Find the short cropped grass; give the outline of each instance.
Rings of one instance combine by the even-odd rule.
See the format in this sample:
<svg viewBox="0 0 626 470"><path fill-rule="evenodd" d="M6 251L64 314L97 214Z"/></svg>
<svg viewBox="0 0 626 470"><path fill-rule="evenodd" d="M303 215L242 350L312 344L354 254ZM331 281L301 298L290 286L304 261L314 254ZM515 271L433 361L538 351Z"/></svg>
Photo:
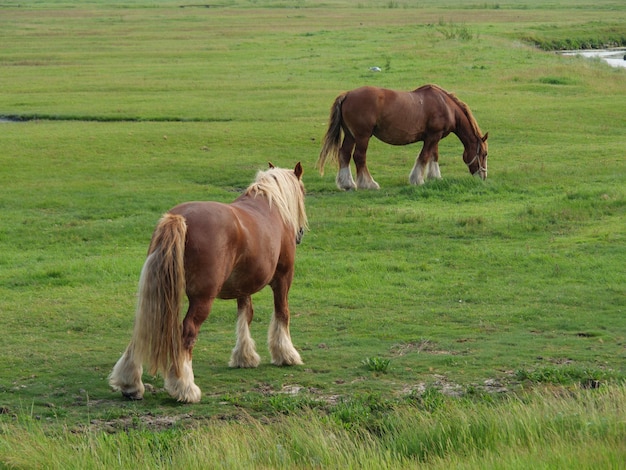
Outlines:
<svg viewBox="0 0 626 470"><path fill-rule="evenodd" d="M419 463L437 468L552 468L557 467L610 468L624 456L623 397L626 351L625 303L626 149L626 71L592 60L560 56L551 51L563 43L596 38L596 43L612 45L624 32L626 5L611 0L466 2L233 0L204 5L166 1L5 1L0 6L0 117L0 163L0 351L0 466L64 467L165 466L206 467L206 461L223 468L340 467L400 468ZM138 279L155 222L171 206L187 200L232 201L270 161L285 168L303 162L310 230L298 248L295 277L290 296L292 338L306 365L282 369L270 365L264 339L273 307L269 288L256 295L252 332L263 360L256 370L234 370L226 367L235 337L235 303L217 301L194 350L194 372L204 395L200 405L180 405L168 397L160 377L143 376L149 387L143 402L129 402L109 390L106 377L130 340ZM368 165L381 190L344 193L335 188L333 167L322 178L314 169L332 101L341 91L367 84L407 90L435 82L466 101L489 140L489 179L472 179L461 160L462 146L453 135L440 142L442 180L411 187L407 178L421 144L396 148L371 140Z"/></svg>

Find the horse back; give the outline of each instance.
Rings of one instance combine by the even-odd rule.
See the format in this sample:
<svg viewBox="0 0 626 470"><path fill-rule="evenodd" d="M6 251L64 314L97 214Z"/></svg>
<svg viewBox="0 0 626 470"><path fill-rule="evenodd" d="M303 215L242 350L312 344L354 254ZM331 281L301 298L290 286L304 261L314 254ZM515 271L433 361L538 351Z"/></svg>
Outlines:
<svg viewBox="0 0 626 470"><path fill-rule="evenodd" d="M349 91L342 105L344 124L358 141L358 137L369 138L372 134L382 141L394 145L404 145L422 140L427 133L443 131L445 133L449 132L453 115L449 111L445 98L438 91L438 87L425 86L411 92L393 90L368 86Z"/></svg>
<svg viewBox="0 0 626 470"><path fill-rule="evenodd" d="M363 138L368 139L372 134L378 122L386 100L385 96L389 90L370 86L364 86L347 92L339 97L343 97L341 104L341 121L344 132L351 135L358 141Z"/></svg>

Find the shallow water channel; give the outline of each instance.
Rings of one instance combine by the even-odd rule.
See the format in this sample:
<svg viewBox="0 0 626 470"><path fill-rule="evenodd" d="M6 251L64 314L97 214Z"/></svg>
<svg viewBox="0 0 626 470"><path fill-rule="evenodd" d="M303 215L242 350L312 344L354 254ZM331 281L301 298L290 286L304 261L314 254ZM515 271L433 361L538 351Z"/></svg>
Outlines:
<svg viewBox="0 0 626 470"><path fill-rule="evenodd" d="M603 49L583 50L561 51L558 53L565 56L580 56L588 58L599 58L601 59L613 67L626 68L626 48L616 48L614 49ZM28 120L15 116L0 115L0 123L22 122Z"/></svg>
<svg viewBox="0 0 626 470"><path fill-rule="evenodd" d="M562 55L569 56L580 56L588 58L599 58L606 62L613 67L621 67L626 68L626 49L600 49L596 50L587 50L565 51L561 52Z"/></svg>

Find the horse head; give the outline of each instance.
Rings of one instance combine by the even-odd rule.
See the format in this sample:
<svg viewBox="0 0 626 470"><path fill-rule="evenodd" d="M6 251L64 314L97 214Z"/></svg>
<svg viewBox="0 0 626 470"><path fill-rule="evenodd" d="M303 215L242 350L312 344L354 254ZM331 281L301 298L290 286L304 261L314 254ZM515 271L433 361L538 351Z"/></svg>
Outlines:
<svg viewBox="0 0 626 470"><path fill-rule="evenodd" d="M487 166L488 146L487 142L488 134L487 132L483 137L478 137L475 152L472 156L471 147L466 147L464 151L463 158L470 172L473 176L478 175L484 181L487 177Z"/></svg>
<svg viewBox="0 0 626 470"><path fill-rule="evenodd" d="M299 161L292 171L280 169L274 166L272 162L268 162L269 170L276 170L282 174L287 175L287 179L291 181L291 176L295 177L296 185L288 184L286 180L281 180L280 184L276 174L273 177L283 195L279 199L282 203L278 205L279 209L284 220L295 229L296 237L296 244L300 244L304 235L305 230L308 228L308 223L304 205L305 189L302 179L303 171L303 167Z"/></svg>
<svg viewBox="0 0 626 470"><path fill-rule="evenodd" d="M302 197L304 200L305 190L304 185L302 181L303 170L302 166L299 161L294 168L294 174L298 181L302 193ZM302 225L299 226L296 236L296 244L300 244L304 235L305 230L307 227L306 215L304 218L300 218Z"/></svg>

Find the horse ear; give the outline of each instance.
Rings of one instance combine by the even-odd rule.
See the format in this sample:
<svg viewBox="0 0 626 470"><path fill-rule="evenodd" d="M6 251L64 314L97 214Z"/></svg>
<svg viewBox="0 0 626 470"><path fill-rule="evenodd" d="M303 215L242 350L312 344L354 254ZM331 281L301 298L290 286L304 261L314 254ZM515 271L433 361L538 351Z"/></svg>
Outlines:
<svg viewBox="0 0 626 470"><path fill-rule="evenodd" d="M488 136L488 132L483 136L482 141L485 142L487 140Z"/></svg>
<svg viewBox="0 0 626 470"><path fill-rule="evenodd" d="M301 163L299 162L295 165L294 172L297 178L300 179L303 173L303 169Z"/></svg>
<svg viewBox="0 0 626 470"><path fill-rule="evenodd" d="M270 162L268 161L269 168L271 169L275 168L275 167L272 162Z"/></svg>

